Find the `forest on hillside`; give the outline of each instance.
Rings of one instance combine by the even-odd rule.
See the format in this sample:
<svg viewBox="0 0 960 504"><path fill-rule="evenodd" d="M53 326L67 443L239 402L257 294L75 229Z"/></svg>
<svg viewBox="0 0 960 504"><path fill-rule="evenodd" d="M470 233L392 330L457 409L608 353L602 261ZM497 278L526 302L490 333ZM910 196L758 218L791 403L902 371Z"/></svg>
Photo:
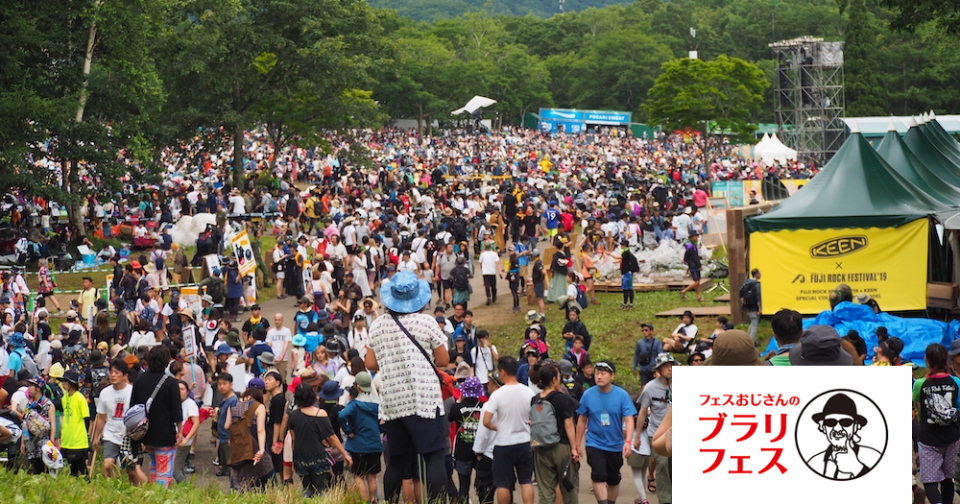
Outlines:
<svg viewBox="0 0 960 504"><path fill-rule="evenodd" d="M694 48L703 60L713 60L723 54L757 64L772 84L776 65L767 43L807 35L821 37L828 41L845 41L845 91L847 115L902 115L933 109L941 113L960 111L960 89L953 85L960 73L960 53L956 52L957 40L931 24L920 24L914 33L899 33L888 28L894 13L870 0L850 0L842 6L835 0L644 0L551 15L554 3L489 2L468 12L465 0L430 0L431 15L417 7L414 16L405 0L390 0L383 21L384 33L396 51L395 66L381 76L374 88L374 97L391 117L426 118L444 117L475 93L499 100L497 110L506 122L518 122L524 113L544 106L631 111L640 122L646 118L647 94L667 61L684 57ZM766 89L764 106L751 117L756 122L773 122L773 86ZM573 0L565 5L572 10Z"/></svg>

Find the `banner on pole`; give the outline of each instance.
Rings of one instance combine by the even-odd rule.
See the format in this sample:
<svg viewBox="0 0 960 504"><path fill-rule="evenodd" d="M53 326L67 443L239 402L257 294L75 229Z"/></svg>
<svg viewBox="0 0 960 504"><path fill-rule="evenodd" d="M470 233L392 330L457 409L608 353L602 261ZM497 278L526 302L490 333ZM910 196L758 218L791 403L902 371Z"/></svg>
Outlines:
<svg viewBox="0 0 960 504"><path fill-rule="evenodd" d="M247 276L255 273L256 267L256 262L249 237L245 229L238 233L231 238L231 245L238 264L238 270L241 276Z"/></svg>
<svg viewBox="0 0 960 504"><path fill-rule="evenodd" d="M809 315L830 309L829 294L841 283L849 285L855 296L863 292L875 299L885 311L926 310L926 293L928 250L928 220L919 219L913 222L894 228L857 228L810 230L806 229L750 233L750 267L759 269L763 277L761 296L763 313L774 313L783 308L789 308Z"/></svg>

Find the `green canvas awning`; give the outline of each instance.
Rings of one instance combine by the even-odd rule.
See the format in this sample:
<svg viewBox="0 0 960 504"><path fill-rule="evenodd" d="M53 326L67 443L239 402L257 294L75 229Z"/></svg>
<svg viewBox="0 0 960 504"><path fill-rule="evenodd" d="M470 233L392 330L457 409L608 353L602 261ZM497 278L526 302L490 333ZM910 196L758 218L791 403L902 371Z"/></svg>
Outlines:
<svg viewBox="0 0 960 504"><path fill-rule="evenodd" d="M912 125L903 138L904 142L915 155L939 178L953 186L960 188L960 167L949 158L944 155L938 148L918 126Z"/></svg>
<svg viewBox="0 0 960 504"><path fill-rule="evenodd" d="M947 147L960 155L960 145L954 137L948 133L941 123L936 119L934 119L929 122L929 126L928 130L943 140Z"/></svg>
<svg viewBox="0 0 960 504"><path fill-rule="evenodd" d="M951 207L918 188L888 164L869 144L862 134L853 132L836 154L810 182L767 214L749 218L746 223L748 232L794 229L829 229L857 227L896 227L934 213L946 211Z"/></svg>
<svg viewBox="0 0 960 504"><path fill-rule="evenodd" d="M920 189L942 202L951 206L960 201L960 187L955 187L937 176L928 168L921 161L906 145L895 129L887 132L877 151L895 170Z"/></svg>
<svg viewBox="0 0 960 504"><path fill-rule="evenodd" d="M944 156L952 161L956 165L960 166L960 149L957 148L957 142L951 138L947 138L941 137L936 126L930 122L919 125L919 128Z"/></svg>

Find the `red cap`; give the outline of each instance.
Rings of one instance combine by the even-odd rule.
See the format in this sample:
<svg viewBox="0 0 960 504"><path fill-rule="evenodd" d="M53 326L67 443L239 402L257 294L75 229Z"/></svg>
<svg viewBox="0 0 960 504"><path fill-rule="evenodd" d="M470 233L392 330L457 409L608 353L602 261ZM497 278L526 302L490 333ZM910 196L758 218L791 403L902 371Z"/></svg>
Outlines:
<svg viewBox="0 0 960 504"><path fill-rule="evenodd" d="M140 265L139 261L135 260L131 262L131 265L133 269L141 269L141 265Z"/></svg>

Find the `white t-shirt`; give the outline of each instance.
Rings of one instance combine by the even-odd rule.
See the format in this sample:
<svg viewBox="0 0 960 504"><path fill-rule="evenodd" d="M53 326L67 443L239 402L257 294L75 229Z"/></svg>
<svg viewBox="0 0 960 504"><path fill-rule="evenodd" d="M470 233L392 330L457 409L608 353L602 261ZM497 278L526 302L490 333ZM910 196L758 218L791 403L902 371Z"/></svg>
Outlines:
<svg viewBox="0 0 960 504"><path fill-rule="evenodd" d="M432 350L444 345L447 339L434 318L425 314L416 313L398 316L399 321L431 357L429 363L421 352L396 324L391 316L382 316L375 320L370 329L370 345L376 356L380 369L378 376L382 382L381 418L386 421L417 415L424 418L436 418L438 411L443 412L443 402L440 388L432 362Z"/></svg>
<svg viewBox="0 0 960 504"><path fill-rule="evenodd" d="M245 213L245 201L243 197L239 195L229 197L229 201L232 207L231 213L236 214L241 214Z"/></svg>
<svg viewBox="0 0 960 504"><path fill-rule="evenodd" d="M155 334L151 331L142 332L140 331L135 331L132 335L129 343L129 347L135 349L141 346L151 347L159 344L156 340Z"/></svg>
<svg viewBox="0 0 960 504"><path fill-rule="evenodd" d="M123 439L126 434L126 429L123 422L123 417L130 402L133 386L128 384L123 388L118 390L112 386L107 387L102 390L99 397L100 401L97 405L97 413L106 416L106 421L103 432L103 439L117 445L122 445Z"/></svg>
<svg viewBox="0 0 960 504"><path fill-rule="evenodd" d="M470 351L475 364L475 376L480 380L481 384L485 384L489 381L488 376L488 372L494 369L495 364L492 353L497 351L495 346L491 345L491 348L483 348L479 345Z"/></svg>
<svg viewBox="0 0 960 504"><path fill-rule="evenodd" d="M694 324L687 326L681 323L677 327L673 332L675 335L676 333L685 334L688 338L692 339L696 337L698 331L698 327Z"/></svg>
<svg viewBox="0 0 960 504"><path fill-rule="evenodd" d="M287 357L284 353L285 342L292 342L292 334L289 328L283 327L279 328L273 327L267 333L265 342L270 345L276 360L282 361L286 361Z"/></svg>
<svg viewBox="0 0 960 504"><path fill-rule="evenodd" d="M199 408L196 402L188 397L188 398L181 403L182 415L182 419L184 423L191 417L199 417ZM186 431L182 433L186 436Z"/></svg>
<svg viewBox="0 0 960 504"><path fill-rule="evenodd" d="M518 383L501 387L492 394L488 402L489 409L497 414L497 431L494 445L499 446L507 446L530 442L530 406L534 393L528 386Z"/></svg>
<svg viewBox="0 0 960 504"><path fill-rule="evenodd" d="M399 272L407 271L415 273L420 269L416 261L415 262L412 258L407 261L402 260L398 261L397 270Z"/></svg>
<svg viewBox="0 0 960 504"><path fill-rule="evenodd" d="M478 258L481 266L481 275L494 275L498 274L497 265L500 259L499 253L489 250L482 252Z"/></svg>

